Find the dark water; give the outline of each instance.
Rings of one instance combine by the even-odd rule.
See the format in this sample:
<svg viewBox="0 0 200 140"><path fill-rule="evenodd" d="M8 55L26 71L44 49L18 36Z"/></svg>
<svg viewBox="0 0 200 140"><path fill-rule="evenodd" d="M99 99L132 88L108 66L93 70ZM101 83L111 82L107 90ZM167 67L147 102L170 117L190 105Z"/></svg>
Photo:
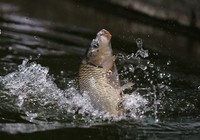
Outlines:
<svg viewBox="0 0 200 140"><path fill-rule="evenodd" d="M196 140L200 138L200 57L200 43L197 37L182 35L177 32L166 30L160 27L158 28L145 24L145 21L138 20L132 21L95 8L72 1L37 1L21 0L17 2L11 1L5 1L0 3L0 113L0 139L35 139L40 138L59 139L116 139L159 140L163 139L167 140L190 139ZM93 108L87 95L81 96L78 91L76 78L79 64L87 48L97 32L103 28L108 30L113 34L112 43L114 53L118 55L117 64L122 82L131 81L135 83L134 89L126 91L124 98L124 104L127 114L118 118L111 116L105 112L99 112Z"/></svg>

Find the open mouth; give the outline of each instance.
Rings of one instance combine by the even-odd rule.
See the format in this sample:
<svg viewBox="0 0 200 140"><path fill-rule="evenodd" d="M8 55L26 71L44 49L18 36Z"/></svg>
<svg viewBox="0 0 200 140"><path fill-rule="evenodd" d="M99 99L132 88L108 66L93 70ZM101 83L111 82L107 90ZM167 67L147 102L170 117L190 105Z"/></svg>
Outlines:
<svg viewBox="0 0 200 140"><path fill-rule="evenodd" d="M102 36L106 37L107 40L110 40L112 36L107 30L103 29L102 30L98 32L97 36Z"/></svg>

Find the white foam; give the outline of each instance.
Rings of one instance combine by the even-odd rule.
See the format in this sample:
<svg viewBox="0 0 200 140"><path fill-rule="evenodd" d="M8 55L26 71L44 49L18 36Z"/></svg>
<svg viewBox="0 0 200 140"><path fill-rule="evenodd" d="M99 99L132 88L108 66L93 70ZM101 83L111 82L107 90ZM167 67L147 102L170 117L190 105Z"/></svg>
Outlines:
<svg viewBox="0 0 200 140"><path fill-rule="evenodd" d="M26 115L24 118L30 121L36 118L57 118L68 119L71 115L76 121L77 117L81 115L83 119L94 122L96 120L118 120L118 119L106 112L102 112L95 110L91 104L90 99L87 93L80 94L78 90L74 86L64 90L59 89L54 82L52 77L48 74L49 70L48 68L34 62L30 64L26 58L22 63L15 72L10 73L4 76L0 77L0 83L3 87L4 91L0 91L1 93L0 97L1 101L0 105L8 110L13 110L17 111ZM125 117L127 116L133 118L139 118L142 114L140 109L148 102L144 98L137 93L133 93L132 95L125 95L123 98L123 105L125 109L128 113L120 117Z"/></svg>
<svg viewBox="0 0 200 140"><path fill-rule="evenodd" d="M145 99L140 95L138 94L140 93L135 92L130 95L127 95L129 94L123 96L123 106L126 113L125 115L130 117L133 118L138 119L142 116L144 112L144 108L148 102L146 99Z"/></svg>

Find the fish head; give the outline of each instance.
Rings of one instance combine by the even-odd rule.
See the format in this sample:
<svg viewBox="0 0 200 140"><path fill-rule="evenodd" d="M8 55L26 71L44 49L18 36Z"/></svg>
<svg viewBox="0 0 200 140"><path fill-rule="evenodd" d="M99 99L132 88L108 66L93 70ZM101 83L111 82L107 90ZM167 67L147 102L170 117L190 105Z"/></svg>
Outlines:
<svg viewBox="0 0 200 140"><path fill-rule="evenodd" d="M102 30L98 32L96 38L92 40L91 45L88 49L86 53L86 58L87 62L97 66L101 66L106 60L112 56L111 39L112 36L107 30L103 29Z"/></svg>

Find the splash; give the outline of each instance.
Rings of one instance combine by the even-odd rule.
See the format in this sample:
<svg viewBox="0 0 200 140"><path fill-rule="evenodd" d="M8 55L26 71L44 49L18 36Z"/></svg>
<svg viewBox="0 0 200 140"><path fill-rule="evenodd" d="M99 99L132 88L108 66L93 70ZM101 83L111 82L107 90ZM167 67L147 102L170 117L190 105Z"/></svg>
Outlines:
<svg viewBox="0 0 200 140"><path fill-rule="evenodd" d="M1 83L0 84L3 87L0 95L1 103L1 109L4 109L22 113L25 114L25 118L29 120L29 121L36 118L62 118L67 119L72 116L77 112L82 115L84 115L94 111L94 110L90 103L90 98L85 94L80 95L76 89L72 87L68 89L64 90L59 89L54 82L52 77L47 73L49 72L48 68L42 66L33 62L28 64L28 59L25 59L22 64L18 66L18 70L0 78Z"/></svg>
<svg viewBox="0 0 200 140"><path fill-rule="evenodd" d="M124 92L126 93L123 97L122 105L123 105L125 114L117 118L106 112L101 112L94 109L90 101L90 98L87 93L80 94L78 90L75 88L73 79L64 82L69 84L66 89L62 90L55 84L54 79L49 73L49 69L34 62L30 63L28 59L23 60L22 64L18 66L16 71L0 77L0 109L12 112L16 112L20 113L22 118L31 122L38 120L48 121L49 120L66 121L75 122L79 121L90 122L107 121L118 120L126 118L137 119L145 118L147 116L154 116L155 121L158 120L157 113L159 108L161 108L161 102L165 92L168 92L170 88L168 87L166 77L171 77L166 73L161 72L161 70L148 60L149 54L148 50L143 50L142 45L143 41L139 38L136 42L138 47L138 51L129 55L118 55L119 63L128 61L128 63L124 63L120 71L120 76L125 80L121 82L132 81L136 84L132 91ZM138 63L134 63L136 59Z"/></svg>
<svg viewBox="0 0 200 140"><path fill-rule="evenodd" d="M156 65L157 64L152 63L149 57L150 55L149 51L144 49L143 46L143 41L141 38L137 38L139 39L136 39L136 44L138 49L135 53L127 54L129 55L118 54L118 66L120 69L120 76L122 80L123 78L125 82L129 81L133 81L135 85L132 91L129 91L129 94L128 94L124 97L125 99L124 105L126 110L129 110L128 113L131 117L144 117L148 118L148 117L154 120L154 122L158 122L159 120L158 113L165 113L161 111L163 110L164 100L166 94L171 92L170 83L171 85L170 79L171 81L171 74L164 72L164 71L161 67ZM170 59L166 64L166 66L171 64L171 63ZM130 103L134 101L134 104Z"/></svg>
<svg viewBox="0 0 200 140"><path fill-rule="evenodd" d="M124 109L126 113L126 116L132 118L136 118L134 119L140 118L140 119L144 118L144 111L145 107L148 102L148 101L136 92L132 92L131 96L130 94L129 96L128 94L123 96L123 101L124 99L123 103Z"/></svg>
<svg viewBox="0 0 200 140"><path fill-rule="evenodd" d="M16 112L22 114L20 117L31 122L36 122L36 120L41 120L45 121L49 120L68 121L79 121L90 122L105 121L118 120L127 116L133 118L137 118L139 111L139 107L143 105L145 101L137 94L129 95L125 95L123 104L128 113L118 118L113 116L106 112L102 112L95 110L91 104L90 99L87 93L80 94L78 90L73 86L68 86L70 87L62 91L55 83L53 77L49 75L49 69L38 64L34 62L30 63L28 59L25 59L15 72L10 73L5 76L0 76L0 86L1 84L0 93L0 98L1 100L0 105L0 109L12 112ZM71 81L68 82L71 83Z"/></svg>

